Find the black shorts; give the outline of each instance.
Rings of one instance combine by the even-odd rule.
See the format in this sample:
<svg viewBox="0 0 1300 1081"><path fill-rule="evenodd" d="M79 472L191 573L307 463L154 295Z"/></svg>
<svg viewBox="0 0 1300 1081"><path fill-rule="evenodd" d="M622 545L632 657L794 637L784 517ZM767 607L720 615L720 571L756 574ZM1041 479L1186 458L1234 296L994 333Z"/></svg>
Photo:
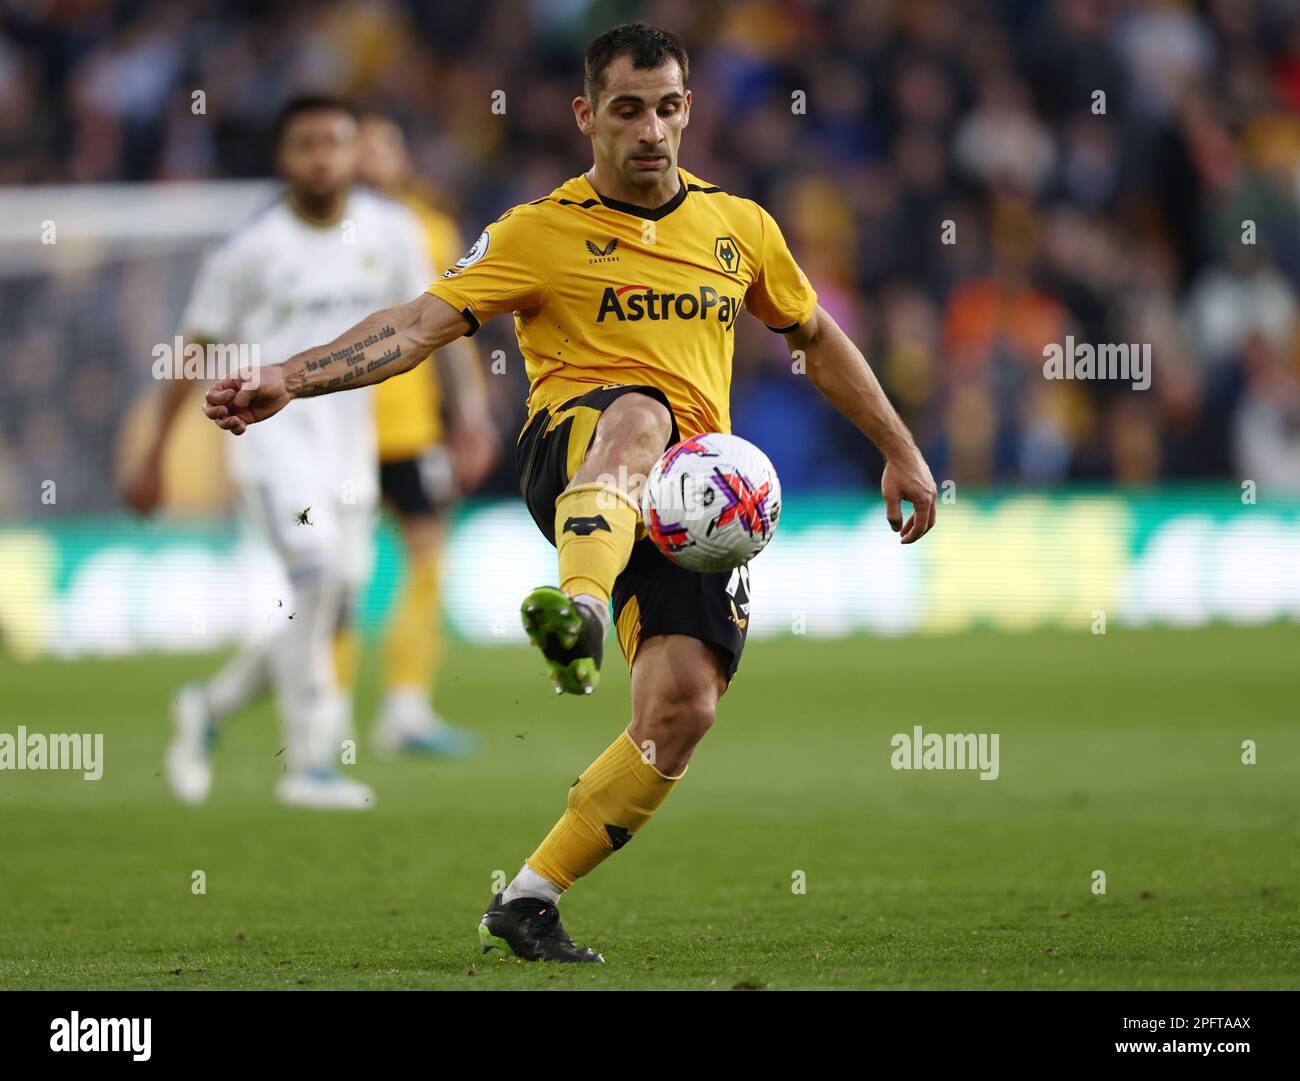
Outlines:
<svg viewBox="0 0 1300 1081"><path fill-rule="evenodd" d="M380 463L380 487L383 498L402 517L436 517L441 515L454 499L449 460L444 448L436 445L419 455Z"/></svg>
<svg viewBox="0 0 1300 1081"><path fill-rule="evenodd" d="M644 535L634 544L629 563L615 583L613 593L614 619L622 649L630 666L640 641L657 635L676 634L694 637L714 648L730 681L736 672L745 641L749 614L748 567L726 572L704 574L687 571L671 562ZM516 469L520 490L539 530L554 544L555 503L581 464L592 439L600 414L624 393L642 393L657 400L672 412L665 395L656 388L640 385L612 385L599 388L536 414L521 434L516 449ZM668 446L680 439L675 417Z"/></svg>

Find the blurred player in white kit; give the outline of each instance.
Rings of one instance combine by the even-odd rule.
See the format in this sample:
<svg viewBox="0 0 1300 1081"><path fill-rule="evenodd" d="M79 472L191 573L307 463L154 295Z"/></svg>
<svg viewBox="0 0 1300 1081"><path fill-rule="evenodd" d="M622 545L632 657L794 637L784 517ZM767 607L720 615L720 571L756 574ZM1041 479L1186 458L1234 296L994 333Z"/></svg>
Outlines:
<svg viewBox="0 0 1300 1081"><path fill-rule="evenodd" d="M282 626L262 648L246 645L210 681L182 688L173 708L177 731L166 758L167 779L177 797L192 804L206 800L212 777L211 749L223 719L270 686L285 728L287 770L276 785L276 797L285 804L328 809L366 809L375 803L371 788L340 773L342 744L353 735L350 697L336 672L333 643L369 573L378 496L378 464L372 390L329 396L307 404L283 424L259 426L250 439L229 441L229 465L249 521L261 531L282 563L293 593L273 615ZM357 117L348 105L327 97L302 97L285 105L276 127L276 168L289 187L279 200L240 226L203 262L180 326L187 342L258 344L263 363L275 363L322 340L329 340L377 309L421 295L433 277L421 224L408 207L353 183L357 169ZM189 388L179 380L166 385L155 443L127 490L127 501L140 512L154 509L161 495L161 461L169 427Z"/></svg>

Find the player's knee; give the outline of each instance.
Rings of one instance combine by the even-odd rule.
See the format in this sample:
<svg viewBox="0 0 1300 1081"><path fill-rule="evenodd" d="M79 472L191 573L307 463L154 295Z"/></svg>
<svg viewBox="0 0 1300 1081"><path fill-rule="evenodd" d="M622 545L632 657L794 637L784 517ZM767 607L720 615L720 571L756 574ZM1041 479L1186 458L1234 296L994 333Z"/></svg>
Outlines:
<svg viewBox="0 0 1300 1081"><path fill-rule="evenodd" d="M604 441L656 458L663 451L671 435L672 425L671 414L663 403L647 395L636 393L629 393L620 397L605 410L600 421L598 435Z"/></svg>
<svg viewBox="0 0 1300 1081"><path fill-rule="evenodd" d="M714 723L716 716L716 696L709 692L701 692L698 696L684 703L680 706L675 719L675 723L684 740L693 746L705 736Z"/></svg>
<svg viewBox="0 0 1300 1081"><path fill-rule="evenodd" d="M663 749L672 753L688 752L700 741L713 725L716 715L717 693L713 687L702 682L698 684L688 683L662 695L654 707L650 727L660 734L667 747Z"/></svg>

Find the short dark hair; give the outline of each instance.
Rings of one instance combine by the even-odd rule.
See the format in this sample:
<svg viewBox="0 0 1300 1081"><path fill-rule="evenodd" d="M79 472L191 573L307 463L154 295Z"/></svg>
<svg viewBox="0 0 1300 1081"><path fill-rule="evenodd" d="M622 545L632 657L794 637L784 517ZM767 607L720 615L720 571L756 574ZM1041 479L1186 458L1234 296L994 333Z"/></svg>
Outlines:
<svg viewBox="0 0 1300 1081"><path fill-rule="evenodd" d="M671 59L677 62L684 83L688 75L689 63L687 53L678 38L666 31L646 23L630 23L618 26L600 35L590 43L585 52L584 77L584 94L593 104L605 84L605 73L609 66L619 55L630 55L634 70L653 70Z"/></svg>
<svg viewBox="0 0 1300 1081"><path fill-rule="evenodd" d="M294 119L306 113L321 111L339 112L351 117L354 121L358 120L358 113L354 105L344 99L326 94L304 94L293 97L284 104L278 114L273 127L272 145L275 150L279 150L288 128Z"/></svg>

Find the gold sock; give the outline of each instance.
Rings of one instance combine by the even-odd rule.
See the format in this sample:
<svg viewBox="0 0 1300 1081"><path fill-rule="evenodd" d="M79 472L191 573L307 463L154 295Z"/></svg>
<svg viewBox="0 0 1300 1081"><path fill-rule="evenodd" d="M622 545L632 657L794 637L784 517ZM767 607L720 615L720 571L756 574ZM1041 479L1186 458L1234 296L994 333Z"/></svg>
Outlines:
<svg viewBox="0 0 1300 1081"><path fill-rule="evenodd" d="M356 632L349 626L336 631L332 641L332 651L337 685L341 690L348 691L354 686L359 662L359 645Z"/></svg>
<svg viewBox="0 0 1300 1081"><path fill-rule="evenodd" d="M441 616L439 597L439 554L436 550L409 558L406 578L396 612L390 621L384 647L384 689L389 692L399 688L419 688L431 694L442 653Z"/></svg>
<svg viewBox="0 0 1300 1081"><path fill-rule="evenodd" d="M559 557L560 588L571 596L589 594L608 602L616 579L628 563L639 518L639 511L631 497L614 485L605 483L589 483L567 489L556 500L555 534Z"/></svg>
<svg viewBox="0 0 1300 1081"><path fill-rule="evenodd" d="M626 729L579 777L569 791L567 810L527 861L531 868L565 890L578 878L590 872L610 854L623 846L651 816L681 777L668 777L646 761Z"/></svg>

